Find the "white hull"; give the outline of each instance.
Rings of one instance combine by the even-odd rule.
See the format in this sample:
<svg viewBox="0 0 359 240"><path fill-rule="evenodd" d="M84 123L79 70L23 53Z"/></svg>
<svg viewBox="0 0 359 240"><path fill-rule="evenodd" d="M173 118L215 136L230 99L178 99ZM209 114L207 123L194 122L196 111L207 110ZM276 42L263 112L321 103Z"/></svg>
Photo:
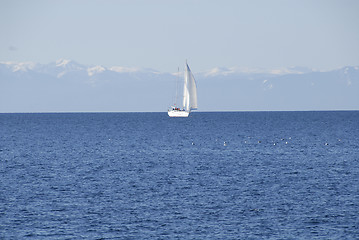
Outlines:
<svg viewBox="0 0 359 240"><path fill-rule="evenodd" d="M169 116L172 117L187 117L189 116L189 112L185 111L171 110L169 110L168 113Z"/></svg>

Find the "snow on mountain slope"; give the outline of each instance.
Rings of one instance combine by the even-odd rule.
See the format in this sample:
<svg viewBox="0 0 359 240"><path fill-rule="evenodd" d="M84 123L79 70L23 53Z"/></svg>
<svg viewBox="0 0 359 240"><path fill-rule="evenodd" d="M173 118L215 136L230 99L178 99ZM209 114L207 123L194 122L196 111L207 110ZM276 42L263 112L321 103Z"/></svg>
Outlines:
<svg viewBox="0 0 359 240"><path fill-rule="evenodd" d="M1 65L10 70L13 72L21 71L25 72L29 70L33 70L37 65L36 63L30 62L0 62L0 66Z"/></svg>
<svg viewBox="0 0 359 240"><path fill-rule="evenodd" d="M107 69L102 66L98 66L100 65L92 67L87 68L88 77L89 75L90 77L98 73L103 73L101 72L107 71L105 70Z"/></svg>

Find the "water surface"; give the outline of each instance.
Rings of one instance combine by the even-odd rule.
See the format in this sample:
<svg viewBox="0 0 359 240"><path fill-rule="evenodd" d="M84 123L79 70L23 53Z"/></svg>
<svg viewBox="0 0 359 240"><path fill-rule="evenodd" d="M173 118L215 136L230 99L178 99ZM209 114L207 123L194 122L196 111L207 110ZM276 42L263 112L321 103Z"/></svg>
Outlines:
<svg viewBox="0 0 359 240"><path fill-rule="evenodd" d="M67 113L45 114L0 114L0 238L7 239L231 239L359 239L359 111L343 112L264 112L192 113L189 118L169 118L166 113Z"/></svg>

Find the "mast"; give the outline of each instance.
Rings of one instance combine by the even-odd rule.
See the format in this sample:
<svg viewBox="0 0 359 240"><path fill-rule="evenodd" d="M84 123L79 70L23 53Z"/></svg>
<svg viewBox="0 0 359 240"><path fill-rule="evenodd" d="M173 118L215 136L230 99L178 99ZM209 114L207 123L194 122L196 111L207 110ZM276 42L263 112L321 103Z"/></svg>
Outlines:
<svg viewBox="0 0 359 240"><path fill-rule="evenodd" d="M189 100L188 83L188 70L187 59L186 62L184 76L184 80L183 97L183 107L188 113L189 109Z"/></svg>
<svg viewBox="0 0 359 240"><path fill-rule="evenodd" d="M176 92L175 105L177 108L178 94L178 89L179 75L179 66L178 68L178 72L176 82Z"/></svg>

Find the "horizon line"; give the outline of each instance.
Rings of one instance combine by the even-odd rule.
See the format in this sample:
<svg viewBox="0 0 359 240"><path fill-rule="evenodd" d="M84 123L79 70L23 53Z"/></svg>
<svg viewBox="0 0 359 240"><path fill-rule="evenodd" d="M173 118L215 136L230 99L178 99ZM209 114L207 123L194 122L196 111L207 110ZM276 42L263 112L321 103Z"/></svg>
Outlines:
<svg viewBox="0 0 359 240"><path fill-rule="evenodd" d="M167 111L43 111L45 112L37 111L32 112L28 111L30 112L0 112L0 114L61 114L65 113L66 114L87 113L167 113ZM338 109L334 110L219 110L199 111L191 112L192 114L195 113L221 113L240 112L244 112L242 113L249 112L338 112L359 111L359 109Z"/></svg>

